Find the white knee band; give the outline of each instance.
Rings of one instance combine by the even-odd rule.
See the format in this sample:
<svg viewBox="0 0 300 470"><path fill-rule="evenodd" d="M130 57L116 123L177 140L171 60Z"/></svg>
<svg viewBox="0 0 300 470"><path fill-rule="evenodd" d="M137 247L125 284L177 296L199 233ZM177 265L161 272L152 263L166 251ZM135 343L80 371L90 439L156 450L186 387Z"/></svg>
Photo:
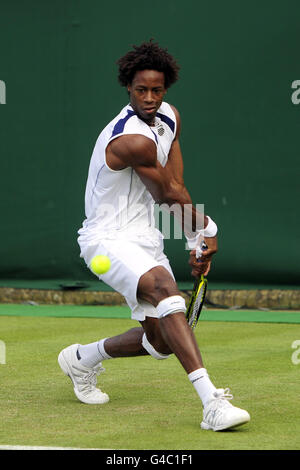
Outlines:
<svg viewBox="0 0 300 470"><path fill-rule="evenodd" d="M186 308L185 301L183 297L179 295L176 295L166 298L160 302L159 303L156 308L158 313L158 317L161 318L167 316L167 315L179 312L186 312Z"/></svg>
<svg viewBox="0 0 300 470"><path fill-rule="evenodd" d="M158 360L161 360L166 359L170 356L157 352L147 339L146 335L144 332L142 339L142 345L145 350L153 357Z"/></svg>

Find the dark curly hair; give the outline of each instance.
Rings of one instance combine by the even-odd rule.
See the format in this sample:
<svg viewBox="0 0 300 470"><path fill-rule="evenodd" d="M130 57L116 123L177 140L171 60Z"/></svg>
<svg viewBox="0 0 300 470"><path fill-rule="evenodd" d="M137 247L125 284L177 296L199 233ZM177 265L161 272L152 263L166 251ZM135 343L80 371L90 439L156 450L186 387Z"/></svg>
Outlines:
<svg viewBox="0 0 300 470"><path fill-rule="evenodd" d="M132 83L135 73L142 70L155 70L164 73L165 81L165 88L167 89L178 80L178 74L180 67L172 56L168 53L167 49L162 48L151 39L149 42L143 42L140 46L132 45L133 49L127 53L116 62L119 67L119 72L118 79L120 84L125 87Z"/></svg>

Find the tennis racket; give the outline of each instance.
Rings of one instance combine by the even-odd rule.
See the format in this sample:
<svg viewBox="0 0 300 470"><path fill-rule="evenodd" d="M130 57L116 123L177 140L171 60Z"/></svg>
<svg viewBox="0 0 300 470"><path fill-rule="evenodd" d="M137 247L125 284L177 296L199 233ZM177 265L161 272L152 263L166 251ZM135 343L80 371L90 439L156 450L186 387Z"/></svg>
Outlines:
<svg viewBox="0 0 300 470"><path fill-rule="evenodd" d="M204 302L207 289L207 280L202 273L202 276L195 281L192 293L189 302L186 313L186 319L188 323L193 330L195 328L198 322L202 309ZM203 241L201 247L199 251L197 249L197 257L201 256L201 252L207 248L207 246Z"/></svg>

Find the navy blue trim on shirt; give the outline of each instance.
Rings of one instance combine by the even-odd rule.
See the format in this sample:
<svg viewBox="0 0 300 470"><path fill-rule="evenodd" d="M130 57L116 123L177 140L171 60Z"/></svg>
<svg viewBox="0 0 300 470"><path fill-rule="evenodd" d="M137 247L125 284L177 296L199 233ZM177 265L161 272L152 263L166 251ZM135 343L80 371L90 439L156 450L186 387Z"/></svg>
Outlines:
<svg viewBox="0 0 300 470"><path fill-rule="evenodd" d="M153 134L155 138L156 144L158 144L158 140L157 136L153 130L151 128L151 131Z"/></svg>
<svg viewBox="0 0 300 470"><path fill-rule="evenodd" d="M173 120L167 116L161 113L157 112L156 115L158 117L169 126L173 133L174 133L175 128L175 124Z"/></svg>
<svg viewBox="0 0 300 470"><path fill-rule="evenodd" d="M127 116L126 116L118 121L115 125L112 133L111 138L116 135L121 134L124 130L125 125L129 118L130 119L133 115L137 114L133 111L129 110L127 110Z"/></svg>
<svg viewBox="0 0 300 470"><path fill-rule="evenodd" d="M110 139L115 136L120 134L123 133L126 122L133 116L137 114L135 112L131 110L127 110L127 115L123 118L118 121L115 125L112 132ZM158 139L154 131L150 128L155 138L156 143L158 144Z"/></svg>
<svg viewBox="0 0 300 470"><path fill-rule="evenodd" d="M115 136L121 134L124 130L124 129L126 122L133 116L137 114L132 110L127 110L127 115L123 118L118 121L117 122L114 127L110 139ZM169 126L172 132L174 133L175 129L175 123L172 119L165 115L161 113L157 112L156 115L158 117ZM156 141L158 144L158 140L156 135L151 129Z"/></svg>

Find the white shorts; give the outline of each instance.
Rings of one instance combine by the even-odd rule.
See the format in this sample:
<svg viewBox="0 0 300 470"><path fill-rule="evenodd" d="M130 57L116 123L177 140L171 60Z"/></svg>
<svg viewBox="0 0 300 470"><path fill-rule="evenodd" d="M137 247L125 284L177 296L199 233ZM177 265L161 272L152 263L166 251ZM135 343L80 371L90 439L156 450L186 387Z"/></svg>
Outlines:
<svg viewBox="0 0 300 470"><path fill-rule="evenodd" d="M105 255L109 257L111 262L110 270L106 273L97 277L123 296L131 310L131 316L133 320L144 321L146 316L153 317L157 317L157 313L156 309L152 304L137 299L137 288L140 277L151 269L157 266L162 266L166 268L173 278L175 280L169 261L163 250L163 240L152 240L146 237L134 242L122 239L103 239L98 244L81 246L81 256L85 261L89 269L92 258L97 255Z"/></svg>

